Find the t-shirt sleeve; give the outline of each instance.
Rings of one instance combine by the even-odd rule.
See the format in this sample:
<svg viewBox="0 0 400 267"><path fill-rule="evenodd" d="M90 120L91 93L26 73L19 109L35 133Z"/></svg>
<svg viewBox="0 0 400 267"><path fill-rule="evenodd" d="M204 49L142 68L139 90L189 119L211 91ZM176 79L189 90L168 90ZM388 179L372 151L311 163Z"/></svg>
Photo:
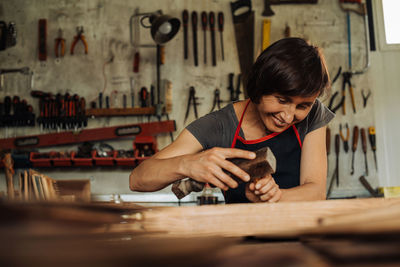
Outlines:
<svg viewBox="0 0 400 267"><path fill-rule="evenodd" d="M314 104L308 116L308 125L306 133L313 131L322 127L328 124L335 116L335 114L331 111L322 103L317 99Z"/></svg>
<svg viewBox="0 0 400 267"><path fill-rule="evenodd" d="M222 127L220 122L217 117L217 112L213 112L202 117L196 120L189 124L186 128L199 142L203 147L203 149L208 149L217 146L220 142Z"/></svg>

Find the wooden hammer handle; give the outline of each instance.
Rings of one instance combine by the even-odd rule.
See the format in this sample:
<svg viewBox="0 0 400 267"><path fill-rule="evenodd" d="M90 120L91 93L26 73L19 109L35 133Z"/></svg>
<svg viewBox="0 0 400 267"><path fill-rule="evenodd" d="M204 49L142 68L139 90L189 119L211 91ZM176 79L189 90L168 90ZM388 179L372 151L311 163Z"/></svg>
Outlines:
<svg viewBox="0 0 400 267"><path fill-rule="evenodd" d="M13 200L14 198L14 191L13 176L14 172L13 165L13 161L10 153L6 153L3 159L4 166L7 185L7 192L9 200Z"/></svg>

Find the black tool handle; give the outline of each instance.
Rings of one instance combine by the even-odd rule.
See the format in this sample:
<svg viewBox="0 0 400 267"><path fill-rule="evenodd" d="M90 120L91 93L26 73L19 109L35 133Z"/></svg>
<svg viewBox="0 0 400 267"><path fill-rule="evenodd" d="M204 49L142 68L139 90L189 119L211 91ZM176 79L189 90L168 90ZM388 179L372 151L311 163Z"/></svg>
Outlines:
<svg viewBox="0 0 400 267"><path fill-rule="evenodd" d="M224 29L224 16L223 12L219 12L218 15L218 29L221 33Z"/></svg>
<svg viewBox="0 0 400 267"><path fill-rule="evenodd" d="M336 176L337 180L336 183L338 187L339 185L339 161L340 145L340 136L341 135L337 134L335 136L335 146L336 162Z"/></svg>
<svg viewBox="0 0 400 267"><path fill-rule="evenodd" d="M184 59L188 59L188 23L189 17L188 10L184 10L182 13L182 17L184 33Z"/></svg>
<svg viewBox="0 0 400 267"><path fill-rule="evenodd" d="M234 24L246 19L250 14L251 16L252 8L251 0L239 0L235 2L231 2L231 10ZM241 13L236 11L240 10L241 11L246 9L247 7L247 10L246 11Z"/></svg>
<svg viewBox="0 0 400 267"><path fill-rule="evenodd" d="M198 57L197 40L197 28L198 20L197 13L198 12L194 11L192 13L192 22L193 40L193 46L194 52L193 50L194 58L194 65L197 66L198 66Z"/></svg>
<svg viewBox="0 0 400 267"><path fill-rule="evenodd" d="M212 60L212 65L215 66L216 66L216 55L215 38L215 16L214 12L211 11L209 14L209 21L211 36Z"/></svg>
<svg viewBox="0 0 400 267"><path fill-rule="evenodd" d="M326 130L326 150L328 156L330 154L331 142L331 131L329 127L327 127Z"/></svg>
<svg viewBox="0 0 400 267"><path fill-rule="evenodd" d="M203 30L204 32L207 28L207 14L204 10L201 14L202 31Z"/></svg>
<svg viewBox="0 0 400 267"><path fill-rule="evenodd" d="M233 101L234 101L234 94L233 81L234 75L233 73L229 73L228 78L228 89L230 92L230 100Z"/></svg>

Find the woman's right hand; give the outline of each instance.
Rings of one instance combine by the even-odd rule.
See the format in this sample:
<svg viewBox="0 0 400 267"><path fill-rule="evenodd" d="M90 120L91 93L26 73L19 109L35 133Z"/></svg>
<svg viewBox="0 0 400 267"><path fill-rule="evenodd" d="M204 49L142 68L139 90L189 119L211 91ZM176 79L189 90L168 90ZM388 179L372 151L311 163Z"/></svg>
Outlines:
<svg viewBox="0 0 400 267"><path fill-rule="evenodd" d="M197 181L211 184L225 191L231 188L235 188L239 185L235 180L223 171L224 169L246 182L250 180L250 176L247 173L231 162L226 159L231 158L235 158L254 159L256 155L254 152L244 150L235 148L223 148L215 147L198 153L185 156L182 162L183 173L184 173L189 177Z"/></svg>

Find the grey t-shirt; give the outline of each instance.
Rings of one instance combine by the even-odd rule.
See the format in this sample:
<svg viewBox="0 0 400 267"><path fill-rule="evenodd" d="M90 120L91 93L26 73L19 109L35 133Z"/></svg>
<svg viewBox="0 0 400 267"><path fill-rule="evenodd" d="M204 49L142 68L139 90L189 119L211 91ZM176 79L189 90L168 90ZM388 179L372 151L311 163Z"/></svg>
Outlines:
<svg viewBox="0 0 400 267"><path fill-rule="evenodd" d="M216 147L222 147L227 148L231 147L236 129L239 122L232 103L219 110L206 115L196 120L187 126L186 129L190 131L199 142L203 146L204 150ZM299 133L302 144L306 135L310 132L326 125L336 116L322 103L317 99L306 118L295 125ZM244 134L241 128L240 131L240 136L244 139Z"/></svg>

